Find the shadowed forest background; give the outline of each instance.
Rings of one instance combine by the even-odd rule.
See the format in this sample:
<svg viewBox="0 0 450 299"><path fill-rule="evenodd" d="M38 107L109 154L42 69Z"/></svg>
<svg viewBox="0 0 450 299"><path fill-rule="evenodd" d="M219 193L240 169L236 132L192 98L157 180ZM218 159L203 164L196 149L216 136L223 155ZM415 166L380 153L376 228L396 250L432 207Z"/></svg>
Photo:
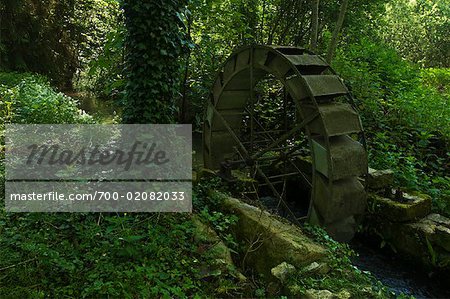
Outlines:
<svg viewBox="0 0 450 299"><path fill-rule="evenodd" d="M4 160L4 123L192 123L196 132L201 132L205 106L218 69L236 47L252 44L301 46L326 57L354 95L364 127L369 151L369 166L378 169L393 169L396 187L427 194L433 198L433 211L449 217L450 210L450 0L344 0L340 1L258 0L175 0L165 1L67 0L1 0L0 5L0 105L1 159ZM204 243L193 218L198 217L215 229L221 239L232 249L239 246L229 231L237 219L217 211L215 199L207 195L210 188L223 188L216 179L201 180L194 188L194 215L142 214L14 214L0 210L0 297L22 298L71 297L176 297L266 297L268 290L260 277L254 276L243 284L233 269L217 269L213 258L204 254ZM325 288L335 291L345 288L363 299L362 286L370 286L373 298L408 297L391 291L369 273L355 269L351 263L352 250L347 246L333 241L321 230L309 228L311 235L330 249L336 271L323 277L296 276L302 291L311 288ZM0 167L2 188L0 196L4 197L4 163ZM268 115L280 108L268 106ZM267 90L275 96L280 90Z"/></svg>

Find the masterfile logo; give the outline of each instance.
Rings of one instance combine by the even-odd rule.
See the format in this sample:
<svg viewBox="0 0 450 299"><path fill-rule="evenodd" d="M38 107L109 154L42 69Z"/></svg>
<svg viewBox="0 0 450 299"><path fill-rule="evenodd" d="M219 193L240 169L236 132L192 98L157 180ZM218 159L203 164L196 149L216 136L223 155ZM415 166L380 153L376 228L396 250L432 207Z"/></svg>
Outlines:
<svg viewBox="0 0 450 299"><path fill-rule="evenodd" d="M19 125L13 124L6 127L6 180L5 189L6 193L5 206L8 211L27 212L91 212L133 211L138 212L191 212L192 166L192 125Z"/></svg>

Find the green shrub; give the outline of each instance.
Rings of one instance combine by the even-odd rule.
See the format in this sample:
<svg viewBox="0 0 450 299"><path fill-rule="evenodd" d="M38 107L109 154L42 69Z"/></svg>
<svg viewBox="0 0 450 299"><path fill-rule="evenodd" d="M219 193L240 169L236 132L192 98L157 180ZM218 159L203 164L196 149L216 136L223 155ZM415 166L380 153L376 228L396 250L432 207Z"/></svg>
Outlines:
<svg viewBox="0 0 450 299"><path fill-rule="evenodd" d="M5 180L4 173L4 123L31 123L42 124L65 123L93 123L92 117L77 108L77 102L69 97L55 91L50 85L47 79L42 76L25 73L0 73L0 118L1 122L0 127L0 198L4 198L4 184Z"/></svg>
<svg viewBox="0 0 450 299"><path fill-rule="evenodd" d="M0 169L0 200L4 198L5 194L5 166L3 162L3 158L1 158ZM4 155L3 153L2 155Z"/></svg>
<svg viewBox="0 0 450 299"><path fill-rule="evenodd" d="M60 123L92 123L92 118L77 107L77 102L64 94L55 91L44 77L30 74L0 73L0 116L3 120L15 123L55 124Z"/></svg>
<svg viewBox="0 0 450 299"><path fill-rule="evenodd" d="M371 167L381 169L390 168L394 170L397 186L410 190L420 190L431 195L439 212L450 215L450 180L446 172L450 163L449 145L450 141L450 107L448 103L450 99L448 88L450 80L450 70L434 69L422 70L402 59L395 51L384 45L362 38L359 43L346 45L338 51L334 66L344 79L354 95L365 127L369 151L369 163Z"/></svg>
<svg viewBox="0 0 450 299"><path fill-rule="evenodd" d="M423 69L421 73L423 83L428 86L436 88L440 92L444 95L450 96L450 69L445 69L429 68L427 69Z"/></svg>
<svg viewBox="0 0 450 299"><path fill-rule="evenodd" d="M418 67L403 60L394 50L383 44L378 44L363 38L358 44L351 44L339 50L333 64L336 70L344 77L358 101L366 127L370 130L372 128L380 128L384 130L384 126L400 125L432 131L436 130L450 138L450 124L448 120L450 116L450 107L447 103L448 95L440 93L433 83L438 81L445 86L445 75L448 71L421 71Z"/></svg>

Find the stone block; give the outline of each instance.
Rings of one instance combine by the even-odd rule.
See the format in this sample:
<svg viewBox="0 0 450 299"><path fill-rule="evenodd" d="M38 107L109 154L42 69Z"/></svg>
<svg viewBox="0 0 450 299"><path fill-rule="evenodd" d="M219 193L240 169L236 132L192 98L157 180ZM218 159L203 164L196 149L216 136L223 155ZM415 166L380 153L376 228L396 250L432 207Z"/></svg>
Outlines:
<svg viewBox="0 0 450 299"><path fill-rule="evenodd" d="M324 275L328 273L331 270L327 263L320 263L314 262L302 269L303 274L304 273L306 273L309 275Z"/></svg>
<svg viewBox="0 0 450 299"><path fill-rule="evenodd" d="M419 222L419 224L422 228L430 242L444 249L450 253L450 219L438 214L430 214Z"/></svg>
<svg viewBox="0 0 450 299"><path fill-rule="evenodd" d="M371 212L381 217L393 222L407 222L424 217L431 212L431 198L426 195L414 195L403 193L404 201L402 202L383 197L373 194L370 195L368 201L368 205Z"/></svg>
<svg viewBox="0 0 450 299"><path fill-rule="evenodd" d="M437 268L441 270L450 271L450 219L438 214L431 214L415 222L405 223L397 223L377 217L369 220L370 230L376 231L378 236L382 237L383 241L390 245L396 252L409 259L420 263L424 266L430 268Z"/></svg>
<svg viewBox="0 0 450 299"><path fill-rule="evenodd" d="M314 177L315 189L313 199L314 207L324 221L324 224L331 223L348 217L357 214L363 214L366 207L366 195L363 187L356 177L333 182L330 184L327 179L318 174Z"/></svg>
<svg viewBox="0 0 450 299"><path fill-rule="evenodd" d="M295 274L296 269L294 266L285 262L282 262L282 263L275 267L271 269L271 274L276 278L282 283L284 283L294 272Z"/></svg>
<svg viewBox="0 0 450 299"><path fill-rule="evenodd" d="M394 181L394 174L392 170L378 170L370 168L369 169L369 174L368 172L367 182L368 188L374 190L378 190L382 189L389 188L391 187Z"/></svg>
<svg viewBox="0 0 450 299"><path fill-rule="evenodd" d="M326 252L325 248L315 242L303 233L301 228L285 222L273 215L263 210L217 192L214 192L214 196L223 201L221 205L223 212L237 215L239 218L238 222L234 229L234 234L237 240L244 245L243 254L246 254L246 265L249 266L259 273L263 273L267 278L272 276L271 269L284 262L291 264L295 267L302 268L310 264L315 261L323 261L326 257Z"/></svg>
<svg viewBox="0 0 450 299"><path fill-rule="evenodd" d="M307 290L302 298L307 299L348 299L352 297L350 293L346 290L341 290L341 291L337 293L333 293L327 290L320 290L311 289Z"/></svg>

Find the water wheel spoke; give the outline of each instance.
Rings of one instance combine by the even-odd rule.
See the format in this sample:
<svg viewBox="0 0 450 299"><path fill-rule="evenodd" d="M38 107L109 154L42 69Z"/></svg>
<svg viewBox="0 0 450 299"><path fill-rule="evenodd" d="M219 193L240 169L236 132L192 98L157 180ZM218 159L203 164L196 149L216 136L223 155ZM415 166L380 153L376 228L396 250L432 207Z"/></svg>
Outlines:
<svg viewBox="0 0 450 299"><path fill-rule="evenodd" d="M257 166L256 169L257 173L264 181L271 190L275 196L283 206L292 218L295 224L300 225L302 224L297 220L297 218L290 208L286 201L283 198L270 181L269 179L261 169Z"/></svg>
<svg viewBox="0 0 450 299"><path fill-rule="evenodd" d="M232 137L236 143L242 151L244 158L249 158L249 154L247 150L238 137L234 131L228 123L220 113L213 105L212 107L213 109L216 114L219 118L219 119L225 127Z"/></svg>
<svg viewBox="0 0 450 299"><path fill-rule="evenodd" d="M251 156L252 159L256 159L261 156L270 151L284 141L291 137L301 129L303 128L309 123L319 116L319 113L316 113L311 116L307 118L290 130L274 141L266 148L256 153Z"/></svg>

